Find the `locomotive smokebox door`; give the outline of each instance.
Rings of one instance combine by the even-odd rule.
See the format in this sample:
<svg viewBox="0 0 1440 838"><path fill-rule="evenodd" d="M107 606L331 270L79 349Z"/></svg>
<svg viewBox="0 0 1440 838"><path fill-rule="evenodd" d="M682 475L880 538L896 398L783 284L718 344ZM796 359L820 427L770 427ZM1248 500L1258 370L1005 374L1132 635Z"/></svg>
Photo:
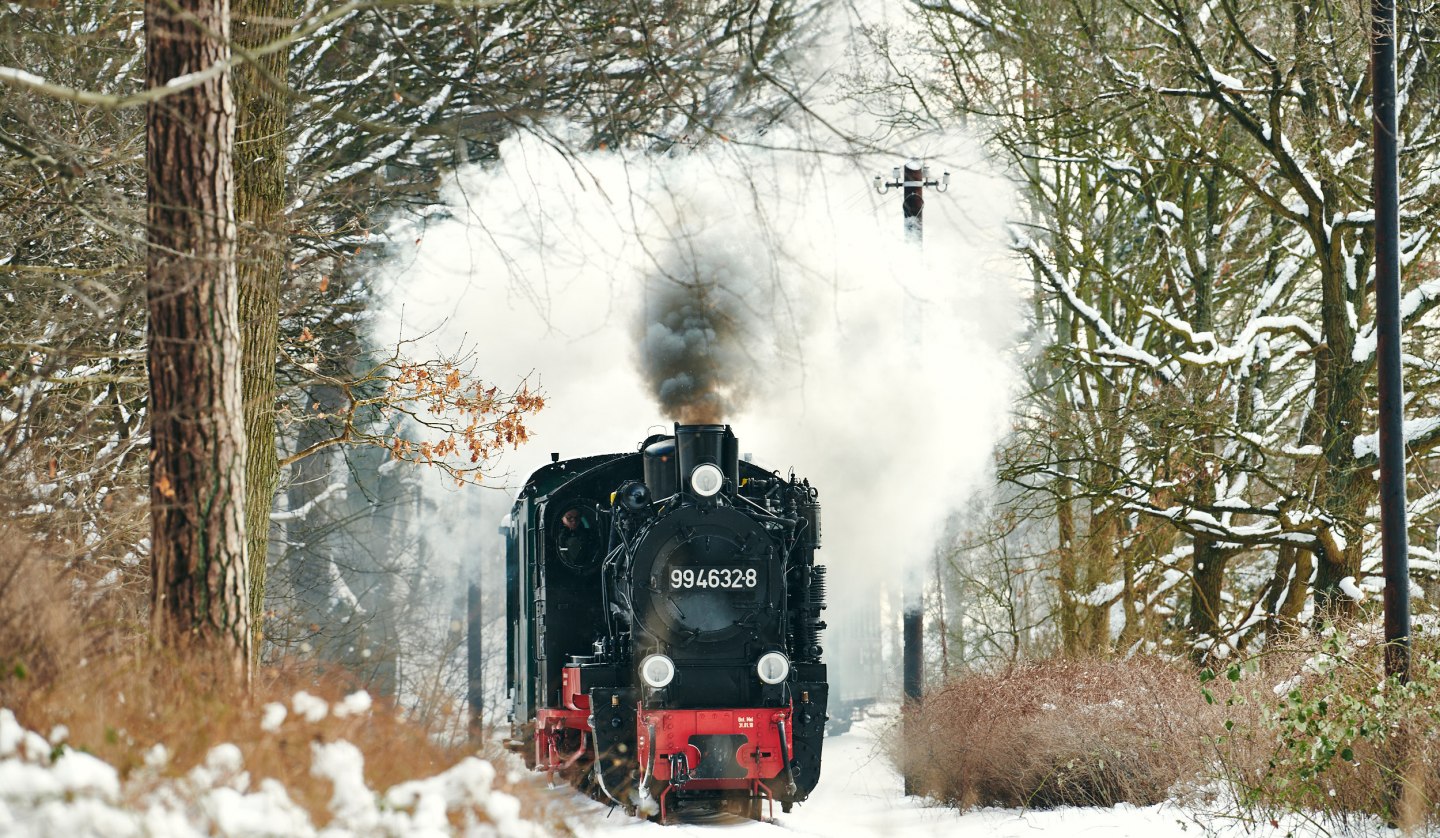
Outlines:
<svg viewBox="0 0 1440 838"><path fill-rule="evenodd" d="M760 525L737 510L723 507L704 514L693 508L683 508L657 522L635 552L632 571L636 584L633 602L637 627L660 642L686 645L741 640L763 621L780 586L768 535Z"/></svg>

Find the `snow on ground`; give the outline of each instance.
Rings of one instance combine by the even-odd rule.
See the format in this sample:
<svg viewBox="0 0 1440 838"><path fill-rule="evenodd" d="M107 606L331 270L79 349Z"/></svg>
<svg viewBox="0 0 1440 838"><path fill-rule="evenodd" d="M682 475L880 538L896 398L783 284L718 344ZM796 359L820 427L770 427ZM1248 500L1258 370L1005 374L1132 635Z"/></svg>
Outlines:
<svg viewBox="0 0 1440 838"><path fill-rule="evenodd" d="M481 838L525 838L547 834L541 826L522 820L520 800L491 786L496 772L491 762L468 756L438 775L406 781L382 792L366 786L363 754L352 744L343 740L311 743L310 773L331 783L333 792L325 825L318 828L281 782L266 777L253 784L240 748L228 743L212 747L203 763L179 778L161 775L169 760L165 747L156 744L146 756L146 766L122 782L117 769L94 756L63 746L64 732L46 737L22 727L11 710L0 708L0 837L190 838L194 836L319 836L325 838L360 836L445 836L459 834ZM292 724L314 722L328 714L342 716L367 714L372 703L367 693L354 693L333 705L302 692L294 696ZM283 704L266 706L256 724L256 736L270 735L287 722Z"/></svg>
<svg viewBox="0 0 1440 838"><path fill-rule="evenodd" d="M821 780L811 798L786 815L776 807L773 823L750 822L736 816L701 815L670 827L635 819L595 802L569 823L580 838L774 838L785 835L854 838L912 836L930 838L1034 838L1039 835L1156 838L1205 835L1230 836L1358 836L1379 831L1323 830L1297 819L1255 827L1221 815L1206 814L1171 803L1141 808L1125 805L1109 808L1069 808L1046 811L986 808L963 812L903 794L901 779L880 749L875 737L892 722L885 718L859 721L849 734L826 739Z"/></svg>

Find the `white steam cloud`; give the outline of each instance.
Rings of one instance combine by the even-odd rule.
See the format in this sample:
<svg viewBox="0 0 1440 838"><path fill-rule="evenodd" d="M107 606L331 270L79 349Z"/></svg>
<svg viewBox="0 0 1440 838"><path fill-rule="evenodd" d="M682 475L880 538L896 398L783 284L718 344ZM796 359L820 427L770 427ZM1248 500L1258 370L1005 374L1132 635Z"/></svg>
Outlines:
<svg viewBox="0 0 1440 838"><path fill-rule="evenodd" d="M832 600L852 600L928 560L948 514L985 483L995 443L1007 426L1013 374L1008 355L1019 325L1017 265L1005 246L1004 221L1013 204L1002 180L979 174L966 137L931 139L932 171L948 159L954 166L949 192L927 194L924 250L903 239L899 192L877 196L868 178L900 161L893 157L850 160L726 144L706 152L665 157L609 152L567 158L531 135L505 142L498 166L462 169L445 192L445 212L402 240L415 242L386 264L396 307L380 338L428 334L429 351L446 355L463 343L476 349L479 375L504 387L527 377L542 387L549 403L531 422L533 441L507 461L512 489L555 451L566 457L634 449L646 435L678 421L728 421L757 464L810 478L825 508L821 557L830 567ZM505 504L486 502L496 522Z"/></svg>

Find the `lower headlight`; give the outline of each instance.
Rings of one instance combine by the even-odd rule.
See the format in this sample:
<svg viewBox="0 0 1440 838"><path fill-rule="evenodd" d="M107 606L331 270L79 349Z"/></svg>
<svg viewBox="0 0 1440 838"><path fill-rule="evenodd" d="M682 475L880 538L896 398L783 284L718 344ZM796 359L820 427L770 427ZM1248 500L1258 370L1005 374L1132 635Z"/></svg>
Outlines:
<svg viewBox="0 0 1440 838"><path fill-rule="evenodd" d="M674 678L676 671L675 665L669 657L662 654L652 654L642 660L639 669L642 680L649 686L657 689L667 686Z"/></svg>
<svg viewBox="0 0 1440 838"><path fill-rule="evenodd" d="M790 670L790 663L783 653L771 651L762 656L757 663L757 674L764 683L774 685L782 682L788 677Z"/></svg>

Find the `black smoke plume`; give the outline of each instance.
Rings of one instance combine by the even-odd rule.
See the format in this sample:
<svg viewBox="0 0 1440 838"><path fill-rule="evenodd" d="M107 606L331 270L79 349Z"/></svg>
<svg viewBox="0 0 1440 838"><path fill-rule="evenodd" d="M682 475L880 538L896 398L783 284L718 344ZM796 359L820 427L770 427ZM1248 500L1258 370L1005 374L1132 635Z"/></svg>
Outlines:
<svg viewBox="0 0 1440 838"><path fill-rule="evenodd" d="M639 338L639 366L659 405L669 417L682 423L720 423L743 407L753 393L754 357L746 350L753 331L748 325L745 273L756 266L734 264L735 260L724 248L706 258L693 252L671 270L656 271L648 280Z"/></svg>

